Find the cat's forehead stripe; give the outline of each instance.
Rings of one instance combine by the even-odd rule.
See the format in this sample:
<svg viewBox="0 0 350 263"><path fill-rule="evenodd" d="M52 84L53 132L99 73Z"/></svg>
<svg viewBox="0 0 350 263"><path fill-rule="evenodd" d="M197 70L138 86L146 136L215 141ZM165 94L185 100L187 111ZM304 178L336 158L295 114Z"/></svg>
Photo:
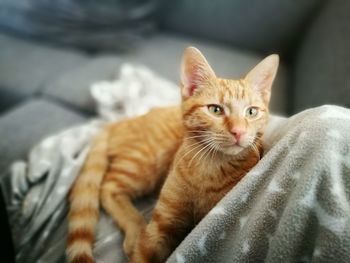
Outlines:
<svg viewBox="0 0 350 263"><path fill-rule="evenodd" d="M232 99L232 93L230 89L227 89L223 94L223 99L222 104L226 105L230 104L229 103Z"/></svg>
<svg viewBox="0 0 350 263"><path fill-rule="evenodd" d="M216 97L218 102L223 105L229 108L234 108L238 105L243 106L253 104L254 98L256 97L250 88L246 80L244 79L235 80L223 79L219 79L219 81L212 85L219 85L217 91L220 92L215 92L211 95ZM243 103L237 103L241 101Z"/></svg>
<svg viewBox="0 0 350 263"><path fill-rule="evenodd" d="M220 102L224 104L230 104L232 101L232 99L241 100L245 98L248 92L246 88L245 89L245 84L244 80L242 80L232 81L223 79L221 82L222 87L224 90L223 94L221 94L220 98Z"/></svg>
<svg viewBox="0 0 350 263"><path fill-rule="evenodd" d="M219 93L220 95L220 103L226 105L230 103L234 97L233 96L233 87L230 87L228 82L226 81L222 81L221 84L221 92Z"/></svg>
<svg viewBox="0 0 350 263"><path fill-rule="evenodd" d="M245 94L244 89L241 85L237 85L236 92L236 96L238 100L243 99Z"/></svg>
<svg viewBox="0 0 350 263"><path fill-rule="evenodd" d="M244 80L240 80L238 81L237 82L237 90L238 90L237 92L238 98L243 99L245 98L246 94L246 86Z"/></svg>

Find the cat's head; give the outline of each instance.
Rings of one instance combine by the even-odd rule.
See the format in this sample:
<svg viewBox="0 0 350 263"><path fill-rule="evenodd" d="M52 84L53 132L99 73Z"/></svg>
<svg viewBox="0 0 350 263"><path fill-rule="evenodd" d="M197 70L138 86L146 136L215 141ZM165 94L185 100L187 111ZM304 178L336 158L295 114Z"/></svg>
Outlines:
<svg viewBox="0 0 350 263"><path fill-rule="evenodd" d="M226 154L233 155L237 154L254 143L256 137L261 135L268 120L268 108L270 97L272 84L276 74L279 62L279 55L270 55L253 68L244 78L236 80L218 78L204 57L199 50L193 47L188 47L184 52L182 60L181 71L181 87L183 119L185 128L188 132L188 135L214 148Z"/></svg>

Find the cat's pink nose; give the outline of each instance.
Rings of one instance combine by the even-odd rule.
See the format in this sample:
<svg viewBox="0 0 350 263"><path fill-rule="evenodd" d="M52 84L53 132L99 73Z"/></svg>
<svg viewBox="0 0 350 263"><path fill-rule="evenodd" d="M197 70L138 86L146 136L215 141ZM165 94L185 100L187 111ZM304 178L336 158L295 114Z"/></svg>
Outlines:
<svg viewBox="0 0 350 263"><path fill-rule="evenodd" d="M234 136L237 141L239 141L241 137L245 132L243 129L233 128L230 130L230 133Z"/></svg>

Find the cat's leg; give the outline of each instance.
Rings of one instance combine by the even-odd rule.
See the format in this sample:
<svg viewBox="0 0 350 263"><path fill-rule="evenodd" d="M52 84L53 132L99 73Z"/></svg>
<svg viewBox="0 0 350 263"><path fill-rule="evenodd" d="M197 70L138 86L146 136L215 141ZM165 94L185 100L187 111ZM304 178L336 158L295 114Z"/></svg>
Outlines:
<svg viewBox="0 0 350 263"><path fill-rule="evenodd" d="M127 256L129 256L133 249L136 240L141 230L146 225L145 220L141 213L136 209L132 202L132 199L153 191L155 189L143 178L133 178L130 173L125 175L121 172L113 172L115 171L106 173L101 190L101 202L103 207L106 211L113 219L124 234L123 249Z"/></svg>
<svg viewBox="0 0 350 263"><path fill-rule="evenodd" d="M151 219L148 225L141 232L135 245L133 253L130 259L130 263L150 263L165 262L167 258L171 253L183 239L193 226L193 222L191 214L192 208L190 198L186 198L187 192L182 188L177 186L172 182L166 182L162 190L158 201L153 211Z"/></svg>

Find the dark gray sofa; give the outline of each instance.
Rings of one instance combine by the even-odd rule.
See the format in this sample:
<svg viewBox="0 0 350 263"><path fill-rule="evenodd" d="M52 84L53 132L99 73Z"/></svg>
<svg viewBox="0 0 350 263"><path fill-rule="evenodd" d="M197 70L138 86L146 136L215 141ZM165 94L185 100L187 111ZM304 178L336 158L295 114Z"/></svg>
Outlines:
<svg viewBox="0 0 350 263"><path fill-rule="evenodd" d="M330 103L350 107L350 89L349 72L350 50L348 46L350 38L350 2L345 0L324 1L320 0L282 0L252 1L236 0L200 1L190 0L168 1L160 1L152 17L157 29L138 41L134 47L127 51L120 52L103 49L88 51L74 47L57 45L56 43L21 37L6 28L0 29L0 174L5 174L10 163L17 159L24 159L31 146L47 135L85 121L95 113L95 108L89 92L90 85L95 81L115 78L122 62L131 62L146 65L160 75L177 83L179 62L183 49L190 44L198 47L206 56L219 76L236 78L240 76L265 56L271 53L279 53L281 57L281 67L274 87L272 99L272 112L289 115L309 107Z"/></svg>

